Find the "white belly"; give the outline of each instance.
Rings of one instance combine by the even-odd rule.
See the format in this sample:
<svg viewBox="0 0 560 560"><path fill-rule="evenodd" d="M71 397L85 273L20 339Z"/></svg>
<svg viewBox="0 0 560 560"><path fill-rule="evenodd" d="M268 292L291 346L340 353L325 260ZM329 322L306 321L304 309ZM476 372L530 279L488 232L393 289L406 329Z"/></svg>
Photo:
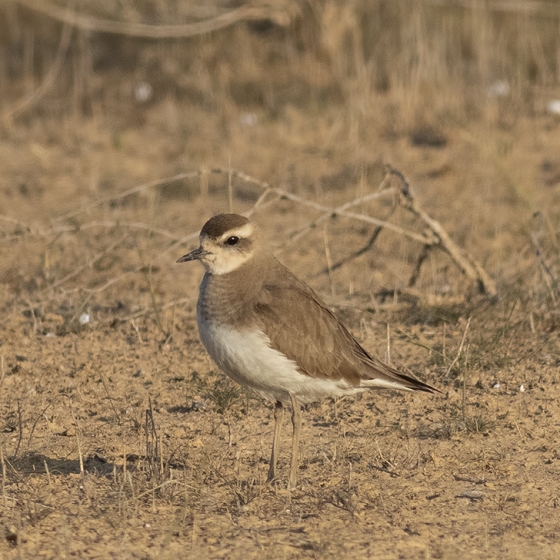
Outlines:
<svg viewBox="0 0 560 560"><path fill-rule="evenodd" d="M228 326L207 320L198 315L198 324L200 337L209 354L220 368L237 382L254 390L266 398L287 403L291 392L301 403L312 402L327 397L334 397L353 394L360 392L364 389L355 387L342 380L333 381L328 379L313 378L298 371L297 364L270 346L270 341L262 331L252 330L237 331Z"/></svg>

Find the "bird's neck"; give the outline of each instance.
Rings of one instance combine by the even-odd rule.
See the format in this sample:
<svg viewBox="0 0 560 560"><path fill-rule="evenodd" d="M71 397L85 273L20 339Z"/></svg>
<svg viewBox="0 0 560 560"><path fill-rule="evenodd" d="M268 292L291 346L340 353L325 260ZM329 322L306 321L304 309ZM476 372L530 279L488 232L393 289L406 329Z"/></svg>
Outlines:
<svg viewBox="0 0 560 560"><path fill-rule="evenodd" d="M253 263L243 265L228 274L214 275L208 272L204 276L201 284L197 310L201 318L225 324L240 324L247 323L251 319L253 308L252 304L262 287L266 274L267 267L262 263Z"/></svg>

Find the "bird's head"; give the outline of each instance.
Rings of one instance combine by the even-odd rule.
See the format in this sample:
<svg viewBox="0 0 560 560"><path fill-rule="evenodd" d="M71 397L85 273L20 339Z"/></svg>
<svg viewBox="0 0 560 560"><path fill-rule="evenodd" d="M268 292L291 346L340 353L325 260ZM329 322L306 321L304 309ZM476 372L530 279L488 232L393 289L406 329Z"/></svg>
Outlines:
<svg viewBox="0 0 560 560"><path fill-rule="evenodd" d="M252 259L258 246L257 239L257 230L246 217L236 214L218 214L206 222L200 233L200 246L196 249L178 259L177 263L195 260L199 260L210 274L217 275L223 275L234 271Z"/></svg>

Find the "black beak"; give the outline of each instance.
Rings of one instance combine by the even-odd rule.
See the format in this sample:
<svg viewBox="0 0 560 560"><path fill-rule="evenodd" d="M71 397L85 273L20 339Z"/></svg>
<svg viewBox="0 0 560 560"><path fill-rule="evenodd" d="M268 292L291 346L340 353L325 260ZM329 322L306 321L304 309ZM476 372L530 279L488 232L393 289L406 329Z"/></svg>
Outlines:
<svg viewBox="0 0 560 560"><path fill-rule="evenodd" d="M179 263L191 261L195 260L199 260L205 256L209 254L209 252L205 250L201 247L200 247L181 257L175 262Z"/></svg>

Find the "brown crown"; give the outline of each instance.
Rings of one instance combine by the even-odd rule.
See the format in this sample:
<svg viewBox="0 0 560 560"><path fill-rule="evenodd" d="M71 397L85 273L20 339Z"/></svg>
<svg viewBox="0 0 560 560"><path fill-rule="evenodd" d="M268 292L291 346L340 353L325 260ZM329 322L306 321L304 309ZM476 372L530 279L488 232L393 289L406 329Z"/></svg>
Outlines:
<svg viewBox="0 0 560 560"><path fill-rule="evenodd" d="M207 221L201 231L201 235L205 235L214 238L218 238L231 229L243 226L249 223L249 221L246 217L236 214L218 214Z"/></svg>

